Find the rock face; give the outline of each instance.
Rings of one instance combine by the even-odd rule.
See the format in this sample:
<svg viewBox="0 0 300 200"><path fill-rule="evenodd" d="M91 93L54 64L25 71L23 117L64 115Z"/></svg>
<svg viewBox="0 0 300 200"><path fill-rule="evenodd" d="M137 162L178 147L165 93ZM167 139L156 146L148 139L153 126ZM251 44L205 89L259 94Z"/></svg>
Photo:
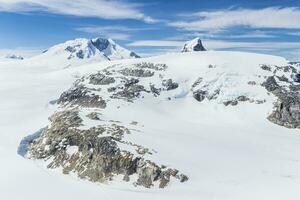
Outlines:
<svg viewBox="0 0 300 200"><path fill-rule="evenodd" d="M201 51L205 51L207 50L203 47L202 42L200 38L196 38L192 40L185 43L183 48L181 52L186 52Z"/></svg>
<svg viewBox="0 0 300 200"><path fill-rule="evenodd" d="M152 187L156 185L161 188L166 187L172 179L182 182L188 181L188 177L177 170L173 168L169 168L164 165L160 165L146 158L158 153L143 145L134 143L130 139L135 133L136 129L130 129L129 126L136 126L138 122L127 124L110 119L101 112L109 106L114 106L113 101L133 102L142 96L147 95L154 97L162 93L177 89L179 84L163 74L167 67L166 65L149 63L139 63L129 67L125 66L111 66L98 72L83 77L77 80L70 89L61 94L57 102L60 106L59 110L49 118L50 122L48 128L44 129L38 138L34 137L29 143L27 157L33 159L42 159L47 163L47 167L52 169L57 168L61 168L64 174L75 173L81 178L89 180L93 182L107 182L115 179L116 176L121 176L123 181L131 183L136 186L142 186L148 188ZM155 77L160 80L160 84L152 85L150 78ZM155 93L152 87L156 88Z"/></svg>
<svg viewBox="0 0 300 200"><path fill-rule="evenodd" d="M262 85L266 88L267 91L271 93L277 97L277 101L274 105L274 109L272 113L268 117L269 120L274 123L289 128L300 128L300 86L295 79L289 79L283 75L284 76L279 76L276 74L282 74L282 72L293 73L297 71L295 67L291 65L292 66L287 66L281 67L275 66L272 77L270 75Z"/></svg>

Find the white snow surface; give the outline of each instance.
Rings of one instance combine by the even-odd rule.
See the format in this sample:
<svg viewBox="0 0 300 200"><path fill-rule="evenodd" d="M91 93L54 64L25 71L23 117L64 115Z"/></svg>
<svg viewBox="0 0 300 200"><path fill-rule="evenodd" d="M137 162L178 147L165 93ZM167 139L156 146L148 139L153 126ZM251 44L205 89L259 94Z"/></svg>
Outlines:
<svg viewBox="0 0 300 200"><path fill-rule="evenodd" d="M41 62L40 65L31 61L0 62L0 156L1 160L0 171L0 199L20 200L55 199L110 199L161 199L250 200L283 199L296 200L300 199L300 135L299 130L284 128L271 123L266 118L273 105L274 97L268 95L261 87L243 84L251 80L260 83L261 79L258 75L264 76L268 73L260 69L259 64L284 65L288 62L283 58L274 56L249 53L204 51L179 54L169 54L150 58L123 60L104 62L70 68L56 68ZM66 176L55 170L48 170L38 161L27 160L17 154L17 148L22 138L35 132L49 124L47 119L57 107L48 103L58 98L61 93L70 87L75 79L102 69L113 64L130 65L141 61L168 64L167 74L181 86L165 95L178 98L146 98L124 106L117 110L109 107L103 111L111 118L124 122L138 121L142 125L141 134L134 134L135 139L158 152L154 157L154 160L176 168L189 177L189 181L182 183L174 181L165 189L134 187L117 179L108 184L97 184L81 180L73 176ZM196 102L189 88L201 76L210 87L222 88L222 94L214 101ZM245 93L257 99L265 99L267 103L259 104L243 102L235 106L224 106L221 101ZM77 149L70 149L71 154ZM209 65L215 66L209 69Z"/></svg>

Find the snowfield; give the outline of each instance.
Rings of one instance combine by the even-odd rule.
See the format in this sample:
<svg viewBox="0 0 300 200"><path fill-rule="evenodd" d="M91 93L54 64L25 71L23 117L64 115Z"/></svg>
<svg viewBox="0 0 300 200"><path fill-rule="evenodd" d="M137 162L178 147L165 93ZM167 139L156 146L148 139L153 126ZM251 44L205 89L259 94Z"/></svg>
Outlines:
<svg viewBox="0 0 300 200"><path fill-rule="evenodd" d="M275 98L259 85L270 72L260 69L262 64L285 66L288 61L281 57L249 53L233 52L203 51L201 52L175 53L155 57L112 61L77 66L70 68L60 67L59 63L47 64L33 60L0 61L0 169L0 199L18 200L23 199L73 199L152 199L191 199L224 200L283 199L296 200L300 199L300 135L299 129L288 129L274 124L267 120L267 116L272 110ZM108 118L127 123L137 121L142 134L134 134L134 140L158 152L150 157L153 161L175 167L190 178L187 182L181 183L174 181L166 189L134 187L117 179L105 184L97 184L78 179L75 175L64 175L58 170L48 170L43 162L25 159L17 153L20 141L25 137L34 133L48 125L48 118L58 107L50 103L57 99L61 93L69 88L76 79L98 71L112 65L128 66L141 62L161 63L169 66L165 73L179 84L179 88L165 93L159 98L146 97L133 103L121 103L121 108L109 107L103 111ZM195 86L195 90L199 88L205 88L209 91L220 89L218 96L213 100L196 101L190 88L199 77L203 78L201 84ZM249 96L255 101L263 101L264 103L239 102L237 106L224 106L223 102L232 100L241 95ZM258 85L248 85L248 81L255 81ZM69 149L70 154L77 149ZM67 62L60 65L67 66Z"/></svg>

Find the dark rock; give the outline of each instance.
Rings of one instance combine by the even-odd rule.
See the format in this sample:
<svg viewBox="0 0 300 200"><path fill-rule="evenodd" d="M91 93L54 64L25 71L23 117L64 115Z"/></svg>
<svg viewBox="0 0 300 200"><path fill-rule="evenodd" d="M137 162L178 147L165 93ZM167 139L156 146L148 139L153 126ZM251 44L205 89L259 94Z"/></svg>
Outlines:
<svg viewBox="0 0 300 200"><path fill-rule="evenodd" d="M171 79L166 79L168 80L163 80L162 84L167 91L172 90L178 88L179 84L178 86L178 83L172 81L174 80Z"/></svg>
<svg viewBox="0 0 300 200"><path fill-rule="evenodd" d="M62 94L58 100L58 104L64 104L79 105L85 107L92 107L105 108L106 106L106 102L98 95L93 94L89 94L89 90L83 86L81 85L75 85L74 87L62 93Z"/></svg>
<svg viewBox="0 0 300 200"><path fill-rule="evenodd" d="M100 120L100 119L97 112L92 112L88 114L87 117L93 120Z"/></svg>
<svg viewBox="0 0 300 200"><path fill-rule="evenodd" d="M128 182L130 181L130 178L128 174L125 174L123 178L123 181Z"/></svg>
<svg viewBox="0 0 300 200"><path fill-rule="evenodd" d="M271 71L271 67L266 65L261 65L261 69L268 71Z"/></svg>
<svg viewBox="0 0 300 200"><path fill-rule="evenodd" d="M268 90L266 91L273 92L276 90L279 90L280 88L274 77L275 76L271 76L267 78L267 80L261 85L263 86Z"/></svg>
<svg viewBox="0 0 300 200"><path fill-rule="evenodd" d="M196 100L200 102L204 100L205 99L207 95L207 91L198 90L193 92L193 96Z"/></svg>
<svg viewBox="0 0 300 200"><path fill-rule="evenodd" d="M150 188L152 185L153 187L153 182L158 180L161 174L161 170L159 166L152 162L147 160L141 160L138 162L137 171L138 177L137 184L143 186L147 188Z"/></svg>
<svg viewBox="0 0 300 200"><path fill-rule="evenodd" d="M243 101L249 101L249 98L243 95L241 96L240 96L236 99L239 101L245 102Z"/></svg>
<svg viewBox="0 0 300 200"><path fill-rule="evenodd" d="M148 91L144 88L145 87L136 83L139 83L139 81L138 79L125 79L124 86L125 87L121 87L117 88L115 92L112 96L112 98L115 98L124 99L128 101L131 101L136 98L140 96L142 92L148 92L146 93L150 92Z"/></svg>
<svg viewBox="0 0 300 200"><path fill-rule="evenodd" d="M300 83L300 73L295 73L297 74L293 74L292 77L294 81L295 82Z"/></svg>
<svg viewBox="0 0 300 200"><path fill-rule="evenodd" d="M130 56L136 58L142 58L140 56L133 52L132 53L131 51Z"/></svg>
<svg viewBox="0 0 300 200"><path fill-rule="evenodd" d="M67 46L69 47L65 48L65 51L67 51L71 53L77 52L76 51L75 47L71 46Z"/></svg>
<svg viewBox="0 0 300 200"><path fill-rule="evenodd" d="M300 128L300 97L299 93L297 94L288 94L285 96L281 96L278 100L278 101L275 105L275 109L272 113L272 114L268 116L268 119L274 123L283 126L290 128Z"/></svg>
<svg viewBox="0 0 300 200"><path fill-rule="evenodd" d="M143 62L144 63L139 63L135 65L135 67L145 69L145 68L150 69L152 69L158 71L163 71L167 69L167 65L163 64L158 64Z"/></svg>
<svg viewBox="0 0 300 200"><path fill-rule="evenodd" d="M106 49L107 49L108 45L109 47L110 41L109 43L108 39L102 38L97 38L92 40L91 41L92 45L100 51L102 51Z"/></svg>
<svg viewBox="0 0 300 200"><path fill-rule="evenodd" d="M79 50L76 54L76 55L79 59L83 59L84 58L84 54L83 50Z"/></svg>
<svg viewBox="0 0 300 200"><path fill-rule="evenodd" d="M248 84L251 85L256 85L256 82L254 81L249 81Z"/></svg>
<svg viewBox="0 0 300 200"><path fill-rule="evenodd" d="M90 81L89 82L90 84L99 85L107 85L115 82L115 79L112 77L107 76L99 72L100 73L94 74L93 74L89 77Z"/></svg>
<svg viewBox="0 0 300 200"><path fill-rule="evenodd" d="M179 176L180 182L184 182L188 181L189 178L185 175L184 174L180 174Z"/></svg>
<svg viewBox="0 0 300 200"><path fill-rule="evenodd" d="M155 85L151 84L150 85L150 90L154 95L155 96L159 96L161 91L161 89L156 88Z"/></svg>
<svg viewBox="0 0 300 200"><path fill-rule="evenodd" d="M235 106L239 103L238 102L237 100L232 100L230 101L226 101L222 103L226 106L232 105L230 106Z"/></svg>
<svg viewBox="0 0 300 200"><path fill-rule="evenodd" d="M192 84L192 89L194 89L194 88L202 83L203 79L204 78L200 77Z"/></svg>
<svg viewBox="0 0 300 200"><path fill-rule="evenodd" d="M121 70L118 72L125 76L143 77L150 77L154 75L154 72L153 72L149 70L139 69L126 68Z"/></svg>
<svg viewBox="0 0 300 200"><path fill-rule="evenodd" d="M283 75L284 76L276 76L279 81L285 82L289 82L289 79Z"/></svg>

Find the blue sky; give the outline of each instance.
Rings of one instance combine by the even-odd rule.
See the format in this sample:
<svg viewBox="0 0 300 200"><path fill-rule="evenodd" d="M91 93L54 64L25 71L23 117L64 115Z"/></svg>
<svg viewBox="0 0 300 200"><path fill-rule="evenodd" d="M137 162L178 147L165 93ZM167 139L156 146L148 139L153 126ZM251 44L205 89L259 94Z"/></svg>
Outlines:
<svg viewBox="0 0 300 200"><path fill-rule="evenodd" d="M37 53L55 44L71 39L82 37L92 38L97 37L110 37L122 45L142 55L152 55L172 51L179 51L184 41L198 37L202 38L205 48L213 50L231 50L246 51L280 55L292 60L300 60L300 0L238 0L146 0L72 0L68 1L54 0L0 0L0 53L15 52L29 56Z"/></svg>

